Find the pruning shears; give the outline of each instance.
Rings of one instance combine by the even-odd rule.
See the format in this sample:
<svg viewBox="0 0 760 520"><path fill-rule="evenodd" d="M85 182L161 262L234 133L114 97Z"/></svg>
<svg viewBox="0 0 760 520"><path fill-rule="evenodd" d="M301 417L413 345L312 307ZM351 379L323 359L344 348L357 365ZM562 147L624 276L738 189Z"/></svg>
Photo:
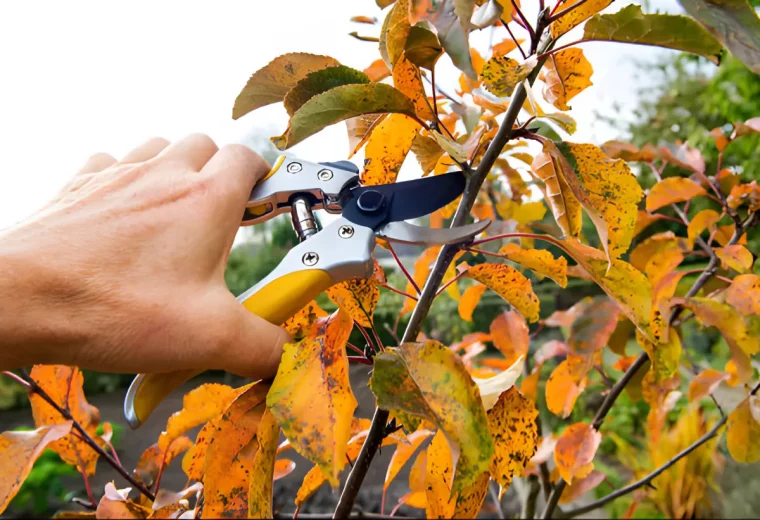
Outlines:
<svg viewBox="0 0 760 520"><path fill-rule="evenodd" d="M371 277L373 270L372 255L378 238L391 242L431 246L470 241L490 224L489 220L454 228L436 229L417 226L405 221L427 215L455 200L464 190L466 180L462 171L380 186L361 186L358 166L348 161L313 163L288 155L281 155L269 172L253 189L242 220L242 225L254 225L288 212L300 241L268 276L237 298L247 310L279 326L304 307L319 294L333 285L350 279ZM201 372L196 370L186 370L170 373L137 375L125 397L124 411L128 424L135 429L144 422L160 402L186 381ZM320 230L313 213L317 208L340 216Z"/></svg>

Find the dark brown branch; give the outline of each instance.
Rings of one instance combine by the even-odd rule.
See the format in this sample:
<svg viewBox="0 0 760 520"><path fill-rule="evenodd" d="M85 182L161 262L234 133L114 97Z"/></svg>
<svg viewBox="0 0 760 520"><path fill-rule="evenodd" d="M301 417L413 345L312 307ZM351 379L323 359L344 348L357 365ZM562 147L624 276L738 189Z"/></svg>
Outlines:
<svg viewBox="0 0 760 520"><path fill-rule="evenodd" d="M685 457L716 436L719 429L726 424L728 417L724 414L721 419L703 436L666 463L655 470L647 476L600 499L584 506L564 512L563 517L575 517L587 513L603 506L641 487L649 484L652 480L671 467L681 459ZM750 395L755 395L760 388L760 383L754 387Z"/></svg>
<svg viewBox="0 0 760 520"><path fill-rule="evenodd" d="M30 387L30 391L38 395L57 411L67 420L72 421L74 427L85 442L103 459L126 480L142 494L152 501L156 498L147 488L137 481L100 446L94 440L73 417L70 412L59 405L48 395L46 391L39 386L25 371L23 377Z"/></svg>
<svg viewBox="0 0 760 520"><path fill-rule="evenodd" d="M512 136L512 127L528 94L522 81L516 88L502 123L496 135L486 151L478 167L470 173L461 201L452 220L451 227L456 227L464 224L476 200L479 190L505 145ZM377 408L363 446L347 479L333 517L340 519L349 517L352 511L354 502L374 456L380 446L385 435L390 412ZM422 328L422 324L429 311L447 268L461 245L445 245L441 250L421 293L402 338L402 342L415 341ZM540 61L529 77L531 83L535 80L544 62ZM547 38L543 43L542 53L553 44L553 40Z"/></svg>

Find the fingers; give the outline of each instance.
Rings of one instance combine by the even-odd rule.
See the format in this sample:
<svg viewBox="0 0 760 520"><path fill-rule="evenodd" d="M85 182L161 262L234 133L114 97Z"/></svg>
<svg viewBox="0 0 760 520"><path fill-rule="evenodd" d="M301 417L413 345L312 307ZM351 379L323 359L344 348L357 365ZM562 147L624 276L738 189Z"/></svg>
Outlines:
<svg viewBox="0 0 760 520"><path fill-rule="evenodd" d="M119 162L123 164L128 163L133 163L144 162L154 158L170 144L168 140L159 137L155 137L147 141L126 154Z"/></svg>
<svg viewBox="0 0 760 520"><path fill-rule="evenodd" d="M183 139L171 144L164 148L156 158L157 161L178 162L182 163L189 167L195 171L199 172L218 151L218 147L209 136L202 134L191 134Z"/></svg>
<svg viewBox="0 0 760 520"><path fill-rule="evenodd" d="M90 174L97 173L111 166L117 162L115 158L108 154L104 153L96 153L90 157L83 167L78 171L76 175Z"/></svg>
<svg viewBox="0 0 760 520"><path fill-rule="evenodd" d="M261 156L244 145L232 144L224 147L207 163L201 172L212 178L217 189L220 207L228 211L231 218L238 224L252 189L259 180L266 176L270 170L270 166Z"/></svg>

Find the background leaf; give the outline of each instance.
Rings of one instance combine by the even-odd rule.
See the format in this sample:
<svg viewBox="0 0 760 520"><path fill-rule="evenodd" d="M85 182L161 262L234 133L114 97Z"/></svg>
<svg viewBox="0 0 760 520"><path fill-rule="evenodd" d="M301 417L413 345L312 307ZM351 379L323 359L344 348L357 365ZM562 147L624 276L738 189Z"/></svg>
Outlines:
<svg viewBox="0 0 760 520"><path fill-rule="evenodd" d="M316 95L320 94L339 86L351 84L368 84L370 80L365 73L343 65L340 65L311 72L301 79L288 91L283 100L284 106L291 118L297 110L310 99Z"/></svg>

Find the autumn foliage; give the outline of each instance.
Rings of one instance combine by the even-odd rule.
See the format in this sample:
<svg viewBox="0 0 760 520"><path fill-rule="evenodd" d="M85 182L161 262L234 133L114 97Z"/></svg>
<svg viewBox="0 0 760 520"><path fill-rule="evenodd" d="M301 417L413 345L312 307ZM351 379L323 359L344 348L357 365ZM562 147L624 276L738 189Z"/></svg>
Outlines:
<svg viewBox="0 0 760 520"><path fill-rule="evenodd" d="M710 514L706 491L712 484L713 458L724 431L728 454L740 464L760 461L760 409L755 362L760 346L760 282L747 241L759 219L760 188L727 164L708 172L699 150L682 143L636 146L616 140L597 145L571 141L577 125L569 112L575 96L592 87L593 67L578 44L589 41L654 45L691 53L717 63L729 44L709 18L645 13L636 4L607 12L610 0L571 0L541 5L532 23L515 0L379 0L383 22L366 15L352 18L368 33L357 44L380 48L361 72L330 57L297 52L279 56L252 75L233 105L235 119L268 104L283 102L289 116L287 127L272 141L283 150L336 123L345 122L351 155L364 149L363 185L395 183L402 165L412 154L424 176L463 168L469 180L465 195L429 217L433 228L489 218L495 222L471 244L430 248L418 256L405 287L389 288L406 296L397 313L410 324L394 346L380 343L372 315L389 283L378 263L373 278L341 282L326 293L339 309L329 315L314 301L284 325L296 340L286 346L276 378L236 388L209 383L190 391L154 445L147 447L136 469L121 470L132 492L110 484L93 506L97 518L241 517L262 518L303 506L322 484L338 489L347 473L337 515L349 514L372 458L380 445L393 452L383 486L382 512L404 506L436 518L475 518L493 485L499 500L518 477L535 487L522 511L533 515L540 484L546 489L544 516L580 514L629 493L674 517ZM117 466L108 433L98 436L99 412L84 399L81 374L76 367L35 366L27 378L36 431L0 435L0 512L7 506L43 449L50 448L88 477L100 459ZM503 308L486 330L467 334L448 346L420 329L434 297L457 299L459 317L470 323L491 291L503 299ZM641 451L637 451L602 426L624 390L635 392L649 405ZM606 480L594 458L606 434L618 445L619 462L630 470L630 483L590 506L573 509L570 503ZM697 366L690 359L682 328L691 321L720 332L731 354L724 367ZM576 281L595 286L595 292L556 312L544 312L535 288L550 285L561 291ZM357 400L348 378L351 361L373 366L368 383L379 409L373 418L356 416ZM272 504L273 483L293 471L292 449L312 464L291 504ZM711 132L719 152L744 135L760 133L760 117L732 122ZM168 492L159 483L167 465L179 464L189 479L186 490ZM735 388L744 396L735 408L704 407L720 388ZM456 85L440 89L433 71L447 59L462 72ZM469 32L492 27L494 38L488 49L469 47ZM600 393L596 409L578 409L579 397ZM399 503L384 504L390 486L404 487ZM550 431L538 413L544 405L558 429ZM348 342L353 329L361 330L367 348ZM408 466L408 483L396 477ZM669 416L682 398L679 417ZM194 439L187 432L201 426Z"/></svg>

